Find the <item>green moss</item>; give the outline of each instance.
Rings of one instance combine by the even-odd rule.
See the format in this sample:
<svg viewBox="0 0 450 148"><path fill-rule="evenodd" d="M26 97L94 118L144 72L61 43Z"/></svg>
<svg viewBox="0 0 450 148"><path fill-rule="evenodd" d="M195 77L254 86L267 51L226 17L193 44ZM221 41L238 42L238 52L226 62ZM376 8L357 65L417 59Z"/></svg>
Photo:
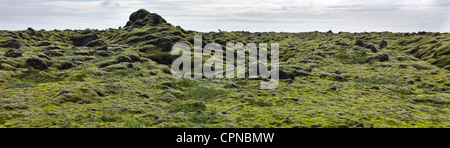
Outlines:
<svg viewBox="0 0 450 148"><path fill-rule="evenodd" d="M176 59L180 57L181 56L174 56L167 52L164 52L160 53L155 53L148 56L146 57L160 64L169 65L173 63Z"/></svg>
<svg viewBox="0 0 450 148"><path fill-rule="evenodd" d="M17 78L25 82L37 84L43 83L47 83L63 81L66 79L59 77L55 76L50 73L36 70L29 70L17 76Z"/></svg>
<svg viewBox="0 0 450 148"><path fill-rule="evenodd" d="M189 79L183 78L179 80L176 82L176 86L177 85L181 87L193 87L198 85L200 83L192 79Z"/></svg>
<svg viewBox="0 0 450 148"><path fill-rule="evenodd" d="M369 85L374 84L387 84L400 85L404 83L398 81L398 80L391 78L377 76L373 76L371 77L365 77L359 78L355 78L354 81L357 82Z"/></svg>
<svg viewBox="0 0 450 148"><path fill-rule="evenodd" d="M14 39L25 44L21 50L24 58L0 58L0 127L77 128L162 128L313 128L358 128L411 127L415 128L438 127L449 127L448 118L450 111L448 107L448 72L441 67L449 69L448 42L449 34L440 34L428 33L424 35L385 32L379 33L348 33L344 32L331 34L320 32L294 33L280 33L268 32L252 33L243 31L218 33L214 32L204 33L186 30L165 24L157 25L131 26L120 29L96 30L85 30L85 34L95 33L99 40L104 40L108 48L72 47L71 35L83 37L81 30L61 30L26 32L14 31L1 31L0 46L9 46L8 40ZM259 90L260 79L214 79L208 80L176 79L171 76L168 66L179 56L172 56L156 45L158 38L170 38L173 44L177 41L186 42L192 47L194 34L203 34L203 45L215 41L223 44L227 42L280 43L280 64L304 72L306 76L299 76L290 80L281 80L277 90ZM63 61L72 62L78 66L67 70L59 70L54 66L45 71L26 70L25 60L46 50L49 46L35 46L41 42L60 48L65 57L50 56L50 62ZM382 39L390 43L386 48L378 49L380 53L388 54L390 60L382 63L367 63L367 58L376 55L364 47L337 45L338 42L353 43L362 39L368 44L378 45ZM131 55L139 56L140 60L130 63L112 63L111 67L99 67L95 65L106 61L116 60L118 56ZM100 57L94 54L98 50L106 50L110 56ZM4 54L10 48L0 48L0 54ZM80 51L87 51L88 55L74 55ZM211 57L203 55L203 62ZM409 81L409 85L403 84Z"/></svg>
<svg viewBox="0 0 450 148"><path fill-rule="evenodd" d="M364 54L352 54L344 50L340 50L339 52L334 55L334 57L338 59L340 61L347 64L363 64L367 62L368 57Z"/></svg>
<svg viewBox="0 0 450 148"><path fill-rule="evenodd" d="M208 114L204 113L196 114L194 113L189 116L189 121L193 122L194 123L202 123L204 124L208 122L211 118L212 117Z"/></svg>
<svg viewBox="0 0 450 148"><path fill-rule="evenodd" d="M116 122L122 119L122 115L117 111L113 109L106 109L108 110L104 110L100 115L95 116L91 116L92 121L99 122Z"/></svg>
<svg viewBox="0 0 450 148"><path fill-rule="evenodd" d="M9 83L6 85L7 90L8 89L15 88L23 88L32 87L36 87L36 85L31 83L25 82L19 82L13 81Z"/></svg>
<svg viewBox="0 0 450 148"><path fill-rule="evenodd" d="M169 112L173 113L182 112L186 113L198 111L203 111L207 108L206 107L203 103L199 102L194 102L196 103L182 104L178 104L171 107L170 106L170 110Z"/></svg>
<svg viewBox="0 0 450 148"><path fill-rule="evenodd" d="M222 90L212 89L214 88L200 87L196 87L189 89L185 96L185 98L192 99L204 100L208 99L212 99L217 96L221 95L226 94L226 91Z"/></svg>

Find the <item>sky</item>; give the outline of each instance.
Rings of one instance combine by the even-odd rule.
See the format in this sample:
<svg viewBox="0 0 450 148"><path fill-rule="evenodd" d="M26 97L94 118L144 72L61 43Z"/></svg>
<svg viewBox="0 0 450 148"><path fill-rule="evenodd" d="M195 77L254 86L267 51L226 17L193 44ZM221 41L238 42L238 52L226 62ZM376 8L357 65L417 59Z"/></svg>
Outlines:
<svg viewBox="0 0 450 148"><path fill-rule="evenodd" d="M162 16L170 23L176 26L180 26L185 29L205 32L223 30L221 31L282 32L293 32L326 31L331 30L335 32L370 32L374 31L409 32L427 31L432 32L450 32L450 0L244 0L112 0L0 0L0 30L24 30L31 26L34 30L44 29L48 30L57 29L103 29L123 27L126 23L131 13L142 8Z"/></svg>

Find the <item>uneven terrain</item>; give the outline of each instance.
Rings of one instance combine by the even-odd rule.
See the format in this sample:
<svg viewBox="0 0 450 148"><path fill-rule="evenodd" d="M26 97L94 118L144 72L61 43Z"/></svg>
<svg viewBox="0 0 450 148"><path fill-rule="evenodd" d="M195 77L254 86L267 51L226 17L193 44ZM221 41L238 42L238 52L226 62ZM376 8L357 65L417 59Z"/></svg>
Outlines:
<svg viewBox="0 0 450 148"><path fill-rule="evenodd" d="M140 9L130 16L130 20L124 28L101 30L92 29L78 30L35 30L31 28L21 31L0 31L0 127L7 128L192 128L200 127L209 128L383 128L387 127L402 128L410 127L417 128L450 128L450 110L450 34L425 32L409 33L374 32L353 33L343 32L336 33L330 32L281 33L269 32L205 32L188 31L167 22L163 17ZM203 35L203 44L215 42L225 47L225 43L280 43L280 83L277 89L269 90L259 90L260 79L176 79L171 75L170 66L177 57L169 54L174 43L184 42L193 47L195 40L194 35ZM203 54L203 61L212 56Z"/></svg>

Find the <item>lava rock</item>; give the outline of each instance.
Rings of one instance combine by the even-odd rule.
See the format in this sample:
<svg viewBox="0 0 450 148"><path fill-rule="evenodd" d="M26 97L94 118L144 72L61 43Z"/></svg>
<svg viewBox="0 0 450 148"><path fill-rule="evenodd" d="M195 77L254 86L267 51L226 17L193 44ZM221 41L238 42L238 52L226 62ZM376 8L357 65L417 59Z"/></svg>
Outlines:
<svg viewBox="0 0 450 148"><path fill-rule="evenodd" d="M44 59L50 60L50 57L46 56L48 55L42 54L38 54L36 55L40 58L46 58Z"/></svg>
<svg viewBox="0 0 450 148"><path fill-rule="evenodd" d="M141 58L139 56L133 55L127 55L127 57L129 57L132 61L133 62L141 62Z"/></svg>
<svg viewBox="0 0 450 148"><path fill-rule="evenodd" d="M129 27L131 26L138 27L142 27L148 25L154 26L157 25L167 23L165 19L159 15L155 13L151 13L146 10L142 9L139 10L131 14L129 20L126 25L125 27Z"/></svg>
<svg viewBox="0 0 450 148"><path fill-rule="evenodd" d="M12 49L8 50L5 54L5 57L10 57L15 58L22 57L22 53L17 49Z"/></svg>
<svg viewBox="0 0 450 148"><path fill-rule="evenodd" d="M59 63L57 66L57 68L60 70L64 70L69 69L74 67L76 66L72 63L68 61L66 61Z"/></svg>
<svg viewBox="0 0 450 148"><path fill-rule="evenodd" d="M53 45L46 47L45 50L53 50L62 49L58 46Z"/></svg>
<svg viewBox="0 0 450 148"><path fill-rule="evenodd" d="M373 53L377 53L378 51L375 45L371 44L368 45L364 48L366 48L370 49Z"/></svg>
<svg viewBox="0 0 450 148"><path fill-rule="evenodd" d="M23 45L24 47L24 43L18 41L14 39L9 39L9 40L2 42L0 42L0 47L13 48L18 49L22 47Z"/></svg>
<svg viewBox="0 0 450 148"><path fill-rule="evenodd" d="M45 41L40 41L42 42L38 42L38 43L34 45L37 47L46 46L50 46L52 43Z"/></svg>
<svg viewBox="0 0 450 148"><path fill-rule="evenodd" d="M167 38L159 38L156 43L158 47L159 46L162 50L164 52L168 52L172 50L172 43L171 39Z"/></svg>
<svg viewBox="0 0 450 148"><path fill-rule="evenodd" d="M64 56L64 54L58 51L54 50L49 50L51 51L45 51L44 54L48 56L58 56L56 57L60 56Z"/></svg>
<svg viewBox="0 0 450 148"><path fill-rule="evenodd" d="M114 61L108 61L101 63L100 63L97 65L101 68L116 64L120 63L116 60L112 60Z"/></svg>
<svg viewBox="0 0 450 148"><path fill-rule="evenodd" d="M96 51L103 51L101 50L105 51L108 51L108 47L106 46L102 46L104 47L97 48Z"/></svg>
<svg viewBox="0 0 450 148"><path fill-rule="evenodd" d="M279 78L282 79L295 79L295 77L300 76L311 76L310 72L312 71L312 70L308 68L294 67L290 66L292 67L286 66L288 67L280 67L279 74Z"/></svg>
<svg viewBox="0 0 450 148"><path fill-rule="evenodd" d="M376 61L381 62L389 61L389 55L385 53L382 53L373 57L370 57L368 60L368 62L372 62Z"/></svg>
<svg viewBox="0 0 450 148"><path fill-rule="evenodd" d="M106 51L102 50L101 51L97 51L96 54L97 55L104 57L107 57L111 55Z"/></svg>
<svg viewBox="0 0 450 148"><path fill-rule="evenodd" d="M336 45L345 46L350 46L346 43L341 41L336 41L335 45L336 43Z"/></svg>
<svg viewBox="0 0 450 148"><path fill-rule="evenodd" d="M363 47L365 47L365 43L361 40L357 40L355 44L356 45Z"/></svg>
<svg viewBox="0 0 450 148"><path fill-rule="evenodd" d="M117 60L119 63L128 62L133 62L133 61L130 57L126 56L121 56L117 58Z"/></svg>
<svg viewBox="0 0 450 148"><path fill-rule="evenodd" d="M35 57L32 57L26 60L26 64L34 68L34 69L43 70L47 70L49 65L50 64L46 61L38 57L34 56Z"/></svg>
<svg viewBox="0 0 450 148"><path fill-rule="evenodd" d="M388 46L388 45L387 41L383 40L382 40L379 45L380 48L384 48Z"/></svg>
<svg viewBox="0 0 450 148"><path fill-rule="evenodd" d="M97 35L92 31L88 29L85 30L81 32L83 33L75 35L71 37L71 39L73 43L74 46L84 46L88 43L92 41L97 40L99 39Z"/></svg>
<svg viewBox="0 0 450 148"><path fill-rule="evenodd" d="M97 47L106 46L106 43L102 40L94 40L89 42L85 45L88 47Z"/></svg>

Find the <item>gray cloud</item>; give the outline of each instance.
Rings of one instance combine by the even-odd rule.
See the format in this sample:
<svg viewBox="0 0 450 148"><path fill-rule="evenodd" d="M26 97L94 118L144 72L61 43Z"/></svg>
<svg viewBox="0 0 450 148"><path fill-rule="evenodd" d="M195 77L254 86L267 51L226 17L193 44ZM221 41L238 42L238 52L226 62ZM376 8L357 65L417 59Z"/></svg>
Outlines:
<svg viewBox="0 0 450 148"><path fill-rule="evenodd" d="M102 2L102 6L109 6L111 4L111 0L105 0Z"/></svg>
<svg viewBox="0 0 450 148"><path fill-rule="evenodd" d="M161 15L174 25L179 25L189 30L208 31L215 31L219 28L223 30L275 31L295 32L312 31L325 31L329 30L357 32L366 31L385 31L404 32L431 31L449 32L450 28L450 2L443 0L337 0L333 1L323 0L253 0L246 1L236 0L116 0L83 0L79 1L69 0L18 0L12 1L0 0L0 29L25 29L25 26L48 29L63 29L67 28L74 29L82 29L86 27L103 29L113 27L123 26L132 12L138 9L143 8Z"/></svg>

